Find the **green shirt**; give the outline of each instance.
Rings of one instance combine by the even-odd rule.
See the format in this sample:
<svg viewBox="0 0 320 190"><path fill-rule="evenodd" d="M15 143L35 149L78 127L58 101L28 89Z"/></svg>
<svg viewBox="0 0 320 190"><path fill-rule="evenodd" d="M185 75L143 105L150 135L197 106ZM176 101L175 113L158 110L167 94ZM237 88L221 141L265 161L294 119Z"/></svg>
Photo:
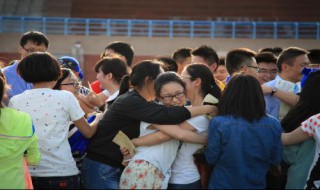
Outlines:
<svg viewBox="0 0 320 190"><path fill-rule="evenodd" d="M34 130L31 117L26 113L15 110L11 108L1 108L0 111L0 165L0 189L25 189L26 186L23 165L23 159L24 157L29 165L33 165L37 164L40 160L40 154L38 146L38 140L34 132Z"/></svg>

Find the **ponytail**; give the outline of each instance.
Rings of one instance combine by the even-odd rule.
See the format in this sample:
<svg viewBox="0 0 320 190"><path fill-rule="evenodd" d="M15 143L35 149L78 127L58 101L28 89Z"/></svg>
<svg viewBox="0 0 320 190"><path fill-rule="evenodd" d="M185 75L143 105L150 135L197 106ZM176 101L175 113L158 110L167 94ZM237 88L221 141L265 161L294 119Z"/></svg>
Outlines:
<svg viewBox="0 0 320 190"><path fill-rule="evenodd" d="M122 79L120 85L119 93L118 97L119 96L129 91L130 83L130 77L129 75L125 75Z"/></svg>
<svg viewBox="0 0 320 190"><path fill-rule="evenodd" d="M217 85L215 80L213 76L212 75L212 79L210 79L210 86L211 87L207 88L207 93L211 94L212 95L219 100L221 96L221 90L218 85ZM203 85L202 87L204 87Z"/></svg>

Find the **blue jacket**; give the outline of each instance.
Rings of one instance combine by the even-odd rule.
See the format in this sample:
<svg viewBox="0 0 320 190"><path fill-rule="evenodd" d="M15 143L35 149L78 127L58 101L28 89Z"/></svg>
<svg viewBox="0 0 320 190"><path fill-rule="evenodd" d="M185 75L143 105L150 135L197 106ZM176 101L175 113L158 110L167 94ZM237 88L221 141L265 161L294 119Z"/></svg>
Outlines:
<svg viewBox="0 0 320 190"><path fill-rule="evenodd" d="M211 174L208 187L210 189L237 189L241 188L250 189L264 189L266 186L266 175L271 165L279 165L282 159L282 151L281 134L282 130L280 124L276 119L269 116L265 116L258 121L250 123L242 118L235 118L231 116L217 116L212 119L209 126L208 143L208 148L205 153L206 159L209 164L214 165L214 168Z"/></svg>
<svg viewBox="0 0 320 190"><path fill-rule="evenodd" d="M19 63L17 60L13 65L6 67L5 67L3 71L6 78L6 81L9 86L10 84L10 88L8 92L8 101L14 96L22 93L26 90L34 88L32 87L34 86L30 83L25 82L18 74L16 70ZM5 102L6 104L8 103L6 102Z"/></svg>

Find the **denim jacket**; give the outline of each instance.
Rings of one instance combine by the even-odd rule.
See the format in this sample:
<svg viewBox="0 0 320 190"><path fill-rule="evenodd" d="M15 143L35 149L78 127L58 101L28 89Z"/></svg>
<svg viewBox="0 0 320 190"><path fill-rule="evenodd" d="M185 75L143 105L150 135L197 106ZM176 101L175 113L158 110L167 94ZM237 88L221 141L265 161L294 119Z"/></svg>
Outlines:
<svg viewBox="0 0 320 190"><path fill-rule="evenodd" d="M208 189L234 189L245 188L262 189L266 187L266 175L271 165L279 165L282 159L282 151L281 134L282 130L279 122L274 118L266 115L259 120L251 123L242 118L236 118L232 116L217 116L211 120L209 127L208 144L208 148L205 154L208 164L215 165L209 181Z"/></svg>

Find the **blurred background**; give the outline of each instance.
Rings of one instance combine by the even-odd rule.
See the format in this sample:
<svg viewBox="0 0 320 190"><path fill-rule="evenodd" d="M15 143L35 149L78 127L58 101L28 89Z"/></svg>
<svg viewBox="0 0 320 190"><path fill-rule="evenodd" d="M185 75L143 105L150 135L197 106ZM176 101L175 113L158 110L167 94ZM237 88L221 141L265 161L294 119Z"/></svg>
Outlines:
<svg viewBox="0 0 320 190"><path fill-rule="evenodd" d="M147 0L54 0L0 0L0 61L6 64L15 59L19 59L18 49L20 37L26 31L37 30L46 34L50 41L49 51L57 57L67 55L76 57L81 61L85 74L85 80L95 80L94 66L105 47L112 41L124 41L129 43L134 47L135 53L134 63L140 60L157 56L170 56L174 50L183 47L193 48L205 44L214 48L220 55L224 55L230 50L235 48L244 47L257 51L261 48L279 46L283 48L291 46L296 46L307 49L320 48L320 4L318 0L270 0L266 1L246 0L231 1L227 0Z"/></svg>

